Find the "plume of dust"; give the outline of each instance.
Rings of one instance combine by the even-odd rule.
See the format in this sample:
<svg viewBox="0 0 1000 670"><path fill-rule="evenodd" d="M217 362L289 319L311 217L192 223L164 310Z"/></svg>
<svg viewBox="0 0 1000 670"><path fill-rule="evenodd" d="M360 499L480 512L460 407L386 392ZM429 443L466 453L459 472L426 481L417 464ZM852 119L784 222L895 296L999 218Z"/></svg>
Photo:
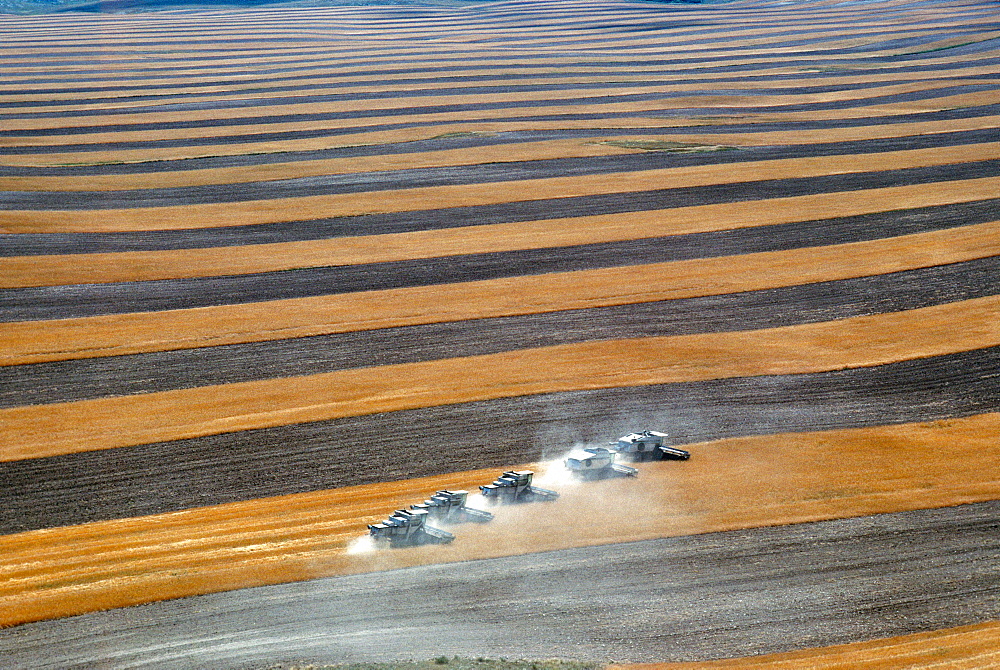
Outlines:
<svg viewBox="0 0 1000 670"><path fill-rule="evenodd" d="M376 551L377 547L374 538L370 535L365 535L352 540L348 545L346 551L347 555L355 555L371 553Z"/></svg>

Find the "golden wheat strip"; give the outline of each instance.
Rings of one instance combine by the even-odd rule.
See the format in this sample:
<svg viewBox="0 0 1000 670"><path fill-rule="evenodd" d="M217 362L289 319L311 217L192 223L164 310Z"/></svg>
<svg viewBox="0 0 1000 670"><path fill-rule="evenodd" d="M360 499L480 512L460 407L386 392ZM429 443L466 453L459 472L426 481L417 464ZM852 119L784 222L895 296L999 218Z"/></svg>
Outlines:
<svg viewBox="0 0 1000 670"><path fill-rule="evenodd" d="M518 72L500 69L463 72L463 76L486 75L491 79L471 82L442 80L440 76L428 76L421 82L390 83L403 75L386 75L377 86L370 83L370 77L337 77L338 81L359 80L355 86L306 88L320 84L329 84L330 76L296 80L294 85L303 87L298 91L270 92L244 92L239 89L254 86L268 86L266 82L245 81L241 83L190 88L186 86L169 87L170 80L154 79L135 82L141 86L162 85L154 94L158 96L176 95L184 98L166 100L132 101L127 98L104 102L81 101L79 92L51 93L32 93L36 85L23 81L23 93L0 95L0 101L7 103L23 103L23 107L11 108L21 112L46 112L87 109L136 108L165 104L255 99L264 96L313 95L447 89L501 85L510 81L506 76ZM644 86L651 82L679 82L694 75L666 74L654 71L647 74L636 72L595 76L588 70L586 74L569 71L558 77L513 80L516 85L534 85L593 84L595 88L600 84L633 82L638 86ZM896 73L880 73L847 77L831 77L822 79L823 85L832 85L909 80L934 80L967 78L994 74L995 66L969 66L944 71L934 70L907 72L904 77ZM818 82L812 78L786 79L767 81L758 78L776 74L803 74L800 67L754 71L754 78L725 83L726 87L750 91L778 87L812 86ZM144 87L123 91L115 91L115 98L149 93ZM680 84L677 90L704 89L711 85L700 82L696 84ZM730 73L707 73L697 79L729 79ZM30 106L36 101L50 101L65 100L65 105ZM121 87L122 82L115 79L114 84Z"/></svg>
<svg viewBox="0 0 1000 670"><path fill-rule="evenodd" d="M13 233L94 232L173 230L274 223L392 212L402 212L504 204L514 202L624 193L672 188L676 183L670 168L647 171L535 179L523 181L441 186L228 203L218 203L107 210L10 210L0 214L0 231ZM1000 187L1000 177L985 177L972 179L853 191L849 197L859 202L872 198L882 198L887 203L883 210L970 201L995 197ZM765 207L780 211L789 205L810 208L849 209L851 205L836 205L845 199L845 193L825 193L757 201L676 208L679 217L689 213L725 215L726 211L752 211ZM878 154L861 157L876 164Z"/></svg>
<svg viewBox="0 0 1000 670"><path fill-rule="evenodd" d="M978 624L856 643L759 656L709 661L611 665L607 670L799 670L806 667L812 670L946 670L974 669L983 670L1000 666L1000 622L995 621Z"/></svg>
<svg viewBox="0 0 1000 670"><path fill-rule="evenodd" d="M1000 413L951 420L855 429L734 438L691 445L695 457L683 464L641 463L639 480L610 480L581 487L560 487L562 496L541 516L519 507L496 510L506 523L467 527L452 545L419 550L361 555L346 552L349 542L364 534L366 525L441 488L474 488L492 479L496 471L483 470L248 501L165 514L34 531L1 537L0 626L197 594L319 577L654 538L930 508L995 499L1000 493L1000 481L992 465L1000 455ZM659 510L659 514L622 518L613 506L589 504L594 498L632 500L638 508ZM558 463L528 464L542 475ZM315 520L333 515L339 523L323 525ZM512 523L522 530L514 537L508 531Z"/></svg>
<svg viewBox="0 0 1000 670"><path fill-rule="evenodd" d="M0 460L8 461L182 439L245 430L426 407L555 392L694 381L729 377L805 373L876 365L1000 345L1000 297L995 296L902 312L753 331L578 343L492 354L231 384L0 410Z"/></svg>
<svg viewBox="0 0 1000 670"><path fill-rule="evenodd" d="M761 203L741 203L736 206L709 206L719 214L707 217L703 208L671 209L366 236L333 238L322 240L227 247L158 251L11 257L0 258L0 288L132 281L245 274L298 268L375 263L463 254L486 253L619 241L667 235L688 234L807 220L819 212L803 206L796 212L774 208L768 221L759 216ZM676 187L725 182L729 179L766 179L848 172L858 169L890 169L888 165L902 166L883 153L884 164L870 156L797 159L766 162L770 165L744 164L745 171L737 173L715 166L679 168L671 181ZM986 159L995 153L1000 157L1000 144L988 146L906 152L906 166L931 165L968 155ZM870 193L862 192L838 215L855 215L881 210Z"/></svg>
<svg viewBox="0 0 1000 670"><path fill-rule="evenodd" d="M98 165L108 163L138 163L155 160L172 160L213 156L234 156L252 153L275 153L316 150L348 146L425 140L453 133L487 134L523 130L564 129L591 129L598 125L606 135L595 136L591 141L626 139L749 146L768 144L796 145L883 138L994 128L1000 125L1000 115L941 121L873 125L849 128L831 128L797 131L774 131L738 134L661 135L643 136L644 129L699 126L709 127L738 118L744 123L764 123L779 120L777 115L758 115L745 117L723 116L701 119L611 119L600 121L485 121L447 122L429 127L388 130L375 130L325 137L296 140L267 141L199 146L87 151L37 154L12 154L0 157L0 164L16 166ZM845 113L837 118L858 118L875 115L876 111L832 110ZM876 114L888 116L910 112L908 108L880 106ZM817 115L794 113L796 120L811 120Z"/></svg>
<svg viewBox="0 0 1000 670"><path fill-rule="evenodd" d="M0 177L0 190L19 191L90 191L180 187L289 179L326 175L552 159L642 152L642 143L628 149L601 141L573 139L485 146L416 153L409 153L196 170L130 174L45 177ZM915 167L992 160L1000 157L1000 143L995 142L877 153L744 162L738 172L730 166L708 166L673 168L657 171L674 187L852 172L870 172ZM699 147L697 143L681 142L682 147L710 150L721 147L717 145ZM653 174L649 171L630 173L640 176Z"/></svg>
<svg viewBox="0 0 1000 670"><path fill-rule="evenodd" d="M996 256L1000 247L1000 224L988 223L882 240L796 250L618 268L561 273L463 283L178 310L32 322L0 323L0 365L8 365L221 345L402 326L656 301L745 291L880 274Z"/></svg>
<svg viewBox="0 0 1000 670"><path fill-rule="evenodd" d="M506 110L513 116L524 115L537 116L544 110L571 110L587 107L614 109L617 104L623 109L676 109L693 106L774 106L841 101L862 101L870 98L926 91L958 85L993 84L991 79L948 79L890 84L870 88L834 90L816 93L769 94L756 96L749 92L744 94L729 93L725 94L701 93L683 97L669 98L633 105L618 103L607 104L599 102L602 95L620 96L679 90L673 85L637 85L635 89L591 89L585 92L572 90L534 91L507 93L469 94L282 104L262 104L249 111L243 107L174 112L148 112L50 118L10 119L4 121L4 130L8 132L50 129L65 129L119 124L205 122L205 126L195 129L203 136L212 136L219 120L243 120L252 126L262 116L354 112L370 112L374 110L405 110L443 105L487 105L493 103L513 106L518 102L541 102L545 105ZM31 146L33 141L43 139L45 144L79 143L80 134L38 137L30 136L5 136L3 146ZM584 103L561 105L562 100L592 97L594 104ZM483 110L473 112L481 116L497 110ZM704 88L681 84L681 90ZM273 129L283 126L277 123L267 124ZM127 131L113 134L128 137ZM404 115L411 118L420 116L416 113Z"/></svg>

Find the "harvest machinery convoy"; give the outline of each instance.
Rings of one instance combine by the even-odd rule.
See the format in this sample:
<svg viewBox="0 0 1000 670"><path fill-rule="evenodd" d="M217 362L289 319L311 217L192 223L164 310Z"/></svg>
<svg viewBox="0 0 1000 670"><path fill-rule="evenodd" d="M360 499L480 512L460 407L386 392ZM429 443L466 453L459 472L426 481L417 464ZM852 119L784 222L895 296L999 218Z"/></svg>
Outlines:
<svg viewBox="0 0 1000 670"><path fill-rule="evenodd" d="M425 510L396 510L385 522L368 525L370 535L375 541L388 542L390 547L408 547L429 544L444 544L453 541L455 536L449 532L427 525L429 513Z"/></svg>
<svg viewBox="0 0 1000 670"><path fill-rule="evenodd" d="M588 479L600 479L612 477L634 477L638 475L638 469L615 463L616 452L603 447L586 447L572 451L568 454L564 462L566 467L577 477Z"/></svg>
<svg viewBox="0 0 1000 670"><path fill-rule="evenodd" d="M468 492L463 490L452 491L448 490L441 490L422 503L411 505L413 510L425 510L432 519L446 523L478 522L483 523L494 519L493 514L467 506Z"/></svg>
<svg viewBox="0 0 1000 670"><path fill-rule="evenodd" d="M689 452L666 444L669 437L667 434L655 431L646 430L641 432L634 432L621 437L615 442L610 443L613 449L618 453L627 456L633 460L658 459L687 460L690 456Z"/></svg>
<svg viewBox="0 0 1000 670"><path fill-rule="evenodd" d="M486 500L492 503L515 503L545 501L552 501L558 498L559 494L554 491L532 486L533 471L526 470L506 471L491 484L479 486L482 494Z"/></svg>
<svg viewBox="0 0 1000 670"><path fill-rule="evenodd" d="M493 519L493 514L467 506L469 492L462 490L439 490L422 503L413 504L409 510L396 510L385 522L368 525L370 536L376 541L392 547L408 547L431 544L443 544L451 542L456 537L451 533L427 524L431 520L442 523L487 522ZM689 452L668 445L666 433L647 430L628 434L611 443L609 447L586 447L572 451L565 459L565 466L577 476L587 479L600 479L610 477L634 477L638 475L638 469L616 463L616 458L620 455L636 460L655 458L685 460L690 457ZM490 503L520 503L556 500L560 495L556 492L531 485L534 473L531 469L506 471L492 483L479 487L485 500Z"/></svg>

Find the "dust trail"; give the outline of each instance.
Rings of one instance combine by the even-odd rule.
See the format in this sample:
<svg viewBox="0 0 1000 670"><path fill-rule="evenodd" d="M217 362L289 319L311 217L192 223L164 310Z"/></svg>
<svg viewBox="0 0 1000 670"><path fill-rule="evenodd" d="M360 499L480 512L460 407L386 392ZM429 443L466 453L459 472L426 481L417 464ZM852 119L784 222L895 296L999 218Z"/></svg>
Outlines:
<svg viewBox="0 0 1000 670"><path fill-rule="evenodd" d="M349 555L354 555L365 554L373 552L377 549L374 539L369 535L365 535L352 540L348 545L345 552Z"/></svg>

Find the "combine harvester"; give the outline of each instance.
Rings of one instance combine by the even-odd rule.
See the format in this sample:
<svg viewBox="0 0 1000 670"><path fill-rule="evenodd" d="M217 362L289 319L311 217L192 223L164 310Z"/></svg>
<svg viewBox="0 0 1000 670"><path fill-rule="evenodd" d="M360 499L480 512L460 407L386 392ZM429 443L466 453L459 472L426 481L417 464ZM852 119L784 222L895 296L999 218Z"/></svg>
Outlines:
<svg viewBox="0 0 1000 670"><path fill-rule="evenodd" d="M637 477L638 469L615 463L616 452L603 447L586 447L584 448L576 449L569 453L564 461L566 468L576 476L583 479L602 479L614 477Z"/></svg>
<svg viewBox="0 0 1000 670"><path fill-rule="evenodd" d="M450 491L446 490L441 490L422 503L411 505L412 510L425 510L433 520L452 524L467 522L474 522L483 523L491 521L494 517L491 513L467 506L468 492L463 490Z"/></svg>
<svg viewBox="0 0 1000 670"><path fill-rule="evenodd" d="M544 501L553 501L560 496L557 492L533 486L531 484L534 473L528 469L518 471L506 471L491 484L479 486L483 496L489 503L520 503Z"/></svg>
<svg viewBox="0 0 1000 670"><path fill-rule="evenodd" d="M446 544L454 540L455 536L449 532L427 525L428 511L421 509L416 510L396 510L385 522L368 525L370 536L377 542L387 542L391 548L418 546L429 544Z"/></svg>
<svg viewBox="0 0 1000 670"><path fill-rule="evenodd" d="M690 452L665 444L669 438L667 434L655 431L646 430L641 432L634 432L621 437L615 442L610 443L613 449L618 453L635 460L663 459L678 460L686 460L690 458Z"/></svg>

